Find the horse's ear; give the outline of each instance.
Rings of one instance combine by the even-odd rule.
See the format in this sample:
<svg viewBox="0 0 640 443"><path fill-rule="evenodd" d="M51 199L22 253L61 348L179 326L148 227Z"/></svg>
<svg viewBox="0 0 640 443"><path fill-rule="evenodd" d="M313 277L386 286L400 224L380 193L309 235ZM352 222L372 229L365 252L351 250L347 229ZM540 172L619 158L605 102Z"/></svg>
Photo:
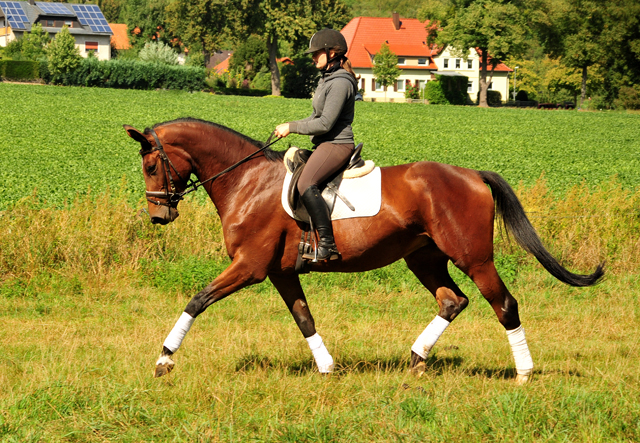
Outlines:
<svg viewBox="0 0 640 443"><path fill-rule="evenodd" d="M127 125L123 125L124 128L129 136L141 144L141 151L146 151L152 149L152 145L145 135L136 129L131 126Z"/></svg>

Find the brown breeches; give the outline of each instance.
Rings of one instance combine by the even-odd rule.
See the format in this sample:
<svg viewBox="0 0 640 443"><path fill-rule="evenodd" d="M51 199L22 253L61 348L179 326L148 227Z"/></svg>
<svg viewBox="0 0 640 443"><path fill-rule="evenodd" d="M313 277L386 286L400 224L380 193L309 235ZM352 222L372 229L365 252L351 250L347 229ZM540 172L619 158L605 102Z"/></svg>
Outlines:
<svg viewBox="0 0 640 443"><path fill-rule="evenodd" d="M299 179L297 187L300 194L303 194L309 186L322 184L340 168L348 162L354 151L354 144L338 144L326 142L317 146L308 161Z"/></svg>

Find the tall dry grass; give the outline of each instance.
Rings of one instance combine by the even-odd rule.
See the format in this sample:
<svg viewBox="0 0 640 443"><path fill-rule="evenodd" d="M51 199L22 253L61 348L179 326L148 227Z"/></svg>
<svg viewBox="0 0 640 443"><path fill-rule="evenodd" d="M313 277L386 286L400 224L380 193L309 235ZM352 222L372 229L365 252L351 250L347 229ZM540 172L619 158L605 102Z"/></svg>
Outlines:
<svg viewBox="0 0 640 443"><path fill-rule="evenodd" d="M146 262L177 262L195 257L222 262L226 256L219 219L211 202L204 204L192 199L182 202L179 207L181 215L174 223L166 226L152 226L144 209L146 202L135 207L128 204L125 193L108 191L98 195L88 195L71 202L62 209L43 208L36 196L24 199L2 214L0 228L0 273L4 281L14 278L31 279L43 272L82 279L114 277L138 272ZM556 198L547 187L542 177L532 188L520 187L517 193L534 226L549 249L567 267L587 271L605 259L608 272L619 273L635 272L640 266L640 192L623 189L615 179L593 190L585 184L571 188L566 194ZM515 254L526 260L520 248L497 232L496 247L500 254Z"/></svg>

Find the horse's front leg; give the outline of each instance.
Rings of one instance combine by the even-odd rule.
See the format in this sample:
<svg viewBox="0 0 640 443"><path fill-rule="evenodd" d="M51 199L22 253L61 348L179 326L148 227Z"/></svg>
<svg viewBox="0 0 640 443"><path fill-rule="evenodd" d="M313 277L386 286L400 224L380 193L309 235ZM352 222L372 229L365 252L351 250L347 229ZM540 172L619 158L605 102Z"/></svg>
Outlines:
<svg viewBox="0 0 640 443"><path fill-rule="evenodd" d="M317 334L314 321L309 309L307 301L297 275L269 275L269 278L277 289L290 311L300 330L307 341L312 352L320 373L329 373L333 371L334 367L334 362L332 357L325 346L321 337Z"/></svg>
<svg viewBox="0 0 640 443"><path fill-rule="evenodd" d="M214 281L193 297L164 342L162 352L156 363L154 377L160 377L171 372L175 364L171 357L178 349L194 321L196 317L206 310L210 305L243 288L263 281L266 277L266 272L256 270L254 266L250 266L237 256L231 265L217 277Z"/></svg>

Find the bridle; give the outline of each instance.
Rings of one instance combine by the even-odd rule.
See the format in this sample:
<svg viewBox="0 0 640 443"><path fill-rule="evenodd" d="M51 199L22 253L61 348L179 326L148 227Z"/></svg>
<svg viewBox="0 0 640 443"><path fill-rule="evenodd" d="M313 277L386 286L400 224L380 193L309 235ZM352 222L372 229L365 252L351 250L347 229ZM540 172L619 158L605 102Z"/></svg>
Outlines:
<svg viewBox="0 0 640 443"><path fill-rule="evenodd" d="M165 182L164 191L146 191L146 198L148 202L158 206L166 206L172 208L176 208L179 202L184 199L185 195L195 191L206 183L211 182L228 172L243 164L281 139L281 137L277 137L275 140L271 141L276 131L272 132L264 146L236 163L215 175L203 181L197 180L193 180L189 177L187 181L187 186L185 190L181 192L177 192L171 171L173 169L180 180L184 180L164 150L154 129L149 130L155 141L156 145L149 150L140 149L140 153L143 158L147 155L155 151L159 151L159 155L162 161L163 173ZM154 200L154 198L165 200L165 201Z"/></svg>

